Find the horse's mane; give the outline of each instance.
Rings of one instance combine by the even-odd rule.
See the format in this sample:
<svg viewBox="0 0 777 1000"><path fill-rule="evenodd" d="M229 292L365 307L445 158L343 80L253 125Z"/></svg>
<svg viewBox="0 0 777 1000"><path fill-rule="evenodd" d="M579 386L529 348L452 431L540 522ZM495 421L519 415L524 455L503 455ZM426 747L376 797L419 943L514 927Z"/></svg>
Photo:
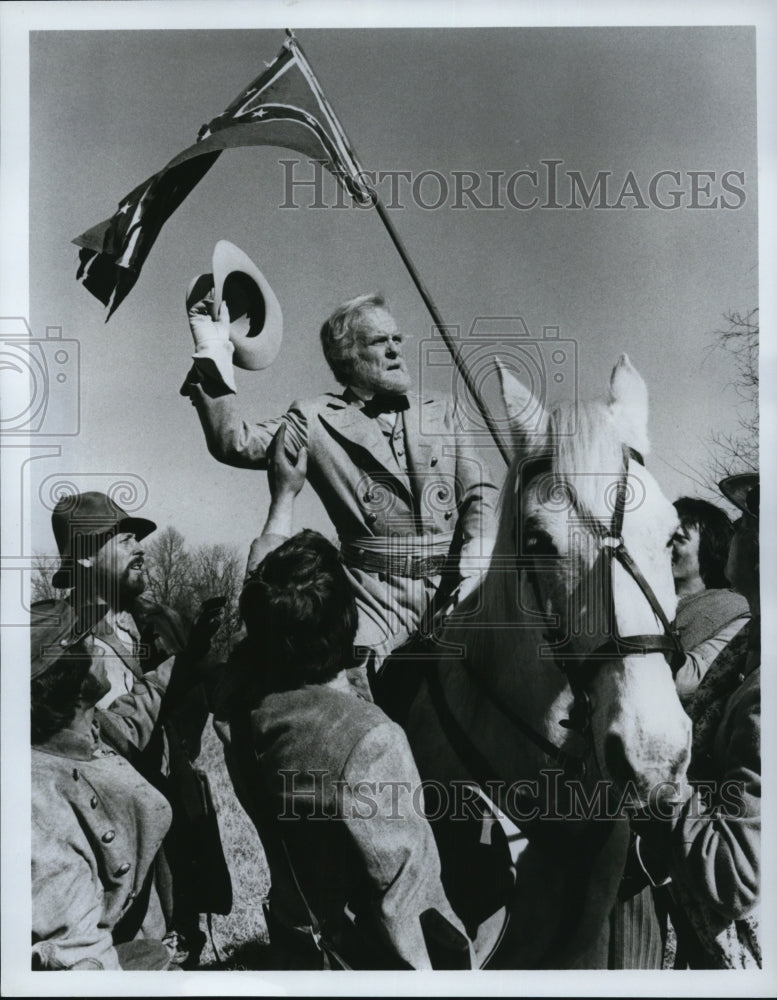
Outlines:
<svg viewBox="0 0 777 1000"><path fill-rule="evenodd" d="M491 563L480 588L479 628L470 625L467 631L468 658L472 664L504 662L510 646L515 644L517 634L509 629L489 627L489 623L514 622L520 605L517 590L521 574L510 570L506 557L514 556L521 539L516 537L518 519L521 512L521 471L527 460L547 455L550 465L549 473L557 489L567 491L578 511L591 517L602 505L601 480L591 473L615 473L621 468L623 443L605 401L595 400L587 403L560 403L549 412L547 437L516 451L509 467L499 500L499 521ZM468 603L461 609L466 615Z"/></svg>

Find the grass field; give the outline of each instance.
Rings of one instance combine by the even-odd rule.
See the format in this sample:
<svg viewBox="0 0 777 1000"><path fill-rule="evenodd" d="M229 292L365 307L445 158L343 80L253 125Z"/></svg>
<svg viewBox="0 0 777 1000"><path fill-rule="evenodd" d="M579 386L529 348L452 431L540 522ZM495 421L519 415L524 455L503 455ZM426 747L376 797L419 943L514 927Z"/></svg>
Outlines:
<svg viewBox="0 0 777 1000"><path fill-rule="evenodd" d="M270 883L269 873L261 843L254 827L237 800L225 764L220 741L209 722L203 734L202 749L196 764L208 773L216 806L224 852L231 874L233 890L233 908L229 915L214 914L212 918L213 939L224 965L219 964L209 939L202 954L200 964L201 968L252 969L267 968L268 940L262 905L268 894Z"/></svg>

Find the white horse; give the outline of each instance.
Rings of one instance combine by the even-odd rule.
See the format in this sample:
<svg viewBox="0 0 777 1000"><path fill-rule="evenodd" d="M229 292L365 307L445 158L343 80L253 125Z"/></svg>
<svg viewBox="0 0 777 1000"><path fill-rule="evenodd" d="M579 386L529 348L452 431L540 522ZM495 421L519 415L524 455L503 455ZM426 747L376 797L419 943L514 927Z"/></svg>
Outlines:
<svg viewBox="0 0 777 1000"><path fill-rule="evenodd" d="M437 794L426 799L439 845L447 894L471 933L491 949L494 928L509 911L509 930L492 963L506 967L601 967L613 962L613 927L621 937L622 965L645 964L628 944L628 916L617 901L629 843L628 806L659 808L686 795L685 773L690 753L690 723L677 698L670 660L676 665L680 649L668 626L676 611L669 545L677 526L677 514L641 461L648 451L646 387L624 354L613 371L607 400L558 406L549 412L500 365L503 394L516 452L503 489L499 530L489 569L481 585L449 619L438 640L446 651L427 673L405 722L422 778ZM652 903L641 893L637 918L643 920Z"/></svg>

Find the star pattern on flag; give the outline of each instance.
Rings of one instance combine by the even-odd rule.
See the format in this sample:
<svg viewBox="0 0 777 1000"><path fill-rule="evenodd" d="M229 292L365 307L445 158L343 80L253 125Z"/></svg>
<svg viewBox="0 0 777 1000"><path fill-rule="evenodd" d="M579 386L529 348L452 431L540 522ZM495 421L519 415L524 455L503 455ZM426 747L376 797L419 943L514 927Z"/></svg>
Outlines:
<svg viewBox="0 0 777 1000"><path fill-rule="evenodd" d="M92 294L107 306L109 318L138 280L142 266L164 224L226 149L248 146L279 146L302 153L324 165L359 203L368 204L371 193L361 178L363 173L345 134L296 40L291 35L275 60L216 117L201 126L195 142L122 200L113 216L72 240L80 249L77 277Z"/></svg>

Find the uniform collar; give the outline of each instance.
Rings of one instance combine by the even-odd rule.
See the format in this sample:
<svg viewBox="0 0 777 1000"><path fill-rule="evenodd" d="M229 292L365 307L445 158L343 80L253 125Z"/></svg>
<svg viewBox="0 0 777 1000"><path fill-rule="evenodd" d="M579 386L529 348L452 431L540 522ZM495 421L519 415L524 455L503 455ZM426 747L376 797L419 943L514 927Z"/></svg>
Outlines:
<svg viewBox="0 0 777 1000"><path fill-rule="evenodd" d="M359 394L357 390L350 386L347 386L343 393L343 397L346 402L352 405L356 405L357 407L362 408L366 400Z"/></svg>
<svg viewBox="0 0 777 1000"><path fill-rule="evenodd" d="M101 748L100 731L98 722L94 720L88 735L79 730L67 727L61 730L42 743L33 745L33 749L56 756L77 760L92 760Z"/></svg>
<svg viewBox="0 0 777 1000"><path fill-rule="evenodd" d="M403 393L399 394L376 393L369 399L365 399L355 387L347 386L342 397L350 404L360 409L373 410L375 406L388 401L390 405L384 405L380 411L392 414L409 408L409 400L407 394ZM373 412L368 415L375 415Z"/></svg>

